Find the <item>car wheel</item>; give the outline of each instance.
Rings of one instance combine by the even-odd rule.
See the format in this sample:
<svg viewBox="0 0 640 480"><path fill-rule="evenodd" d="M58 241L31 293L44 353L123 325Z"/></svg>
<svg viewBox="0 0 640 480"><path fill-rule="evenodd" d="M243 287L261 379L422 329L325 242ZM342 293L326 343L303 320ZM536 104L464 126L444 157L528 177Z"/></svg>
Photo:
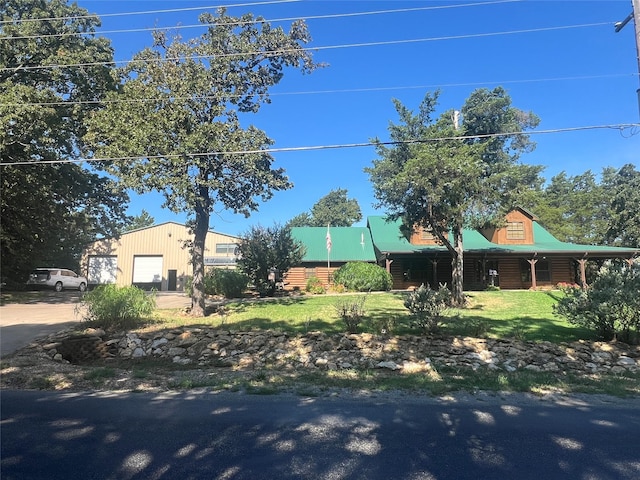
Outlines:
<svg viewBox="0 0 640 480"><path fill-rule="evenodd" d="M86 289L86 284L84 283L80 283L79 287L79 291L82 292L84 292Z"/></svg>
<svg viewBox="0 0 640 480"><path fill-rule="evenodd" d="M61 292L63 290L63 286L62 282L57 282L55 285L55 291L57 292Z"/></svg>

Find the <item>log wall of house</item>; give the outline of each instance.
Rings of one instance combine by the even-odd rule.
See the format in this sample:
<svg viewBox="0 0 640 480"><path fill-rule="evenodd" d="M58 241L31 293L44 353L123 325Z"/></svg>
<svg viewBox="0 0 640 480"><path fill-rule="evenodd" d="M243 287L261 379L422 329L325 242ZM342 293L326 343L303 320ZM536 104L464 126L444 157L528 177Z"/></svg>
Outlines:
<svg viewBox="0 0 640 480"><path fill-rule="evenodd" d="M325 263L323 266L311 264L310 265L291 268L284 276L285 289L290 290L299 289L305 291L309 277L314 276L320 279L320 280L325 287L329 286L330 282L330 277L341 265L332 266L328 268Z"/></svg>
<svg viewBox="0 0 640 480"><path fill-rule="evenodd" d="M392 290L400 290L411 289L419 287L421 283L419 280L414 280L406 281L404 274L405 273L401 261L393 261L390 266L390 272L392 276Z"/></svg>
<svg viewBox="0 0 640 480"><path fill-rule="evenodd" d="M553 285L557 285L559 283L571 283L575 282L573 264L573 260L565 258L560 258L551 260L551 277L552 281L550 283Z"/></svg>
<svg viewBox="0 0 640 480"><path fill-rule="evenodd" d="M500 288L505 290L512 289L521 289L530 287L530 282L528 285L522 282L520 267L520 258L514 258L508 258L500 259L498 268Z"/></svg>
<svg viewBox="0 0 640 480"><path fill-rule="evenodd" d="M500 259L499 264L499 284L502 289L526 289L531 288L532 284L529 280L523 282L521 270L521 264L522 258L512 258ZM566 258L549 258L550 280L542 280L538 277L536 283L537 287L549 287L557 285L559 283L571 283L575 282L574 275L573 260ZM526 268L530 268L528 264Z"/></svg>
<svg viewBox="0 0 640 480"><path fill-rule="evenodd" d="M465 290L482 290L487 287L484 282L482 268L481 259L474 257L464 256L463 275L463 284Z"/></svg>

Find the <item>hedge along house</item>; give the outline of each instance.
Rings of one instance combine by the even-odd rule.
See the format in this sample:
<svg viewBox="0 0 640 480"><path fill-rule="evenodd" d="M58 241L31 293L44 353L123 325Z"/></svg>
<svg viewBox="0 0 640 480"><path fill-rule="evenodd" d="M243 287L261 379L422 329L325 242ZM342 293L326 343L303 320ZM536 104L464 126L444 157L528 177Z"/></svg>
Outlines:
<svg viewBox="0 0 640 480"><path fill-rule="evenodd" d="M507 215L504 227L479 231L466 228L463 233L464 259L464 290L478 290L493 285L506 289L524 289L553 286L563 283L586 285L585 269L587 261L619 258L631 261L640 254L640 249L573 244L559 241L539 224L535 216L523 209L515 209ZM368 224L375 247L377 262L392 274L394 289L404 289L416 287L426 282L434 288L441 283L451 285L451 256L446 247L439 244L430 232L418 228L408 239L400 231L401 221L389 222L382 216L368 217Z"/></svg>
<svg viewBox="0 0 640 480"><path fill-rule="evenodd" d="M88 279L89 285L113 283L123 286L134 285L144 289L156 289L160 291L184 291L186 277L192 276L191 257L188 244L193 241L193 236L185 225L173 222L168 222L127 232L116 238L101 239L91 243L84 250L81 261L81 267ZM204 259L205 267L220 267L227 268L234 267L236 263L236 249L239 241L237 237L209 231L206 238Z"/></svg>
<svg viewBox="0 0 640 480"><path fill-rule="evenodd" d="M369 229L365 227L293 227L290 232L293 239L303 244L305 248L305 253L301 265L292 268L284 274L285 289L305 289L309 278L316 277L326 286L330 285L332 274L341 266L348 262L361 262L376 263L376 257Z"/></svg>

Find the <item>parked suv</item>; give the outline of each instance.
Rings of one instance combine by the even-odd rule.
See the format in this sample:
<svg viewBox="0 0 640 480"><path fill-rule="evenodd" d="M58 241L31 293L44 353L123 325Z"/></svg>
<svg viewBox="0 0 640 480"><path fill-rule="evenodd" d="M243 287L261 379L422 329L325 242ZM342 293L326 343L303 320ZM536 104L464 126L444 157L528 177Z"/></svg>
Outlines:
<svg viewBox="0 0 640 480"><path fill-rule="evenodd" d="M52 288L59 292L65 289L76 289L85 292L87 285L87 278L79 275L72 271L67 269L57 268L39 268L31 271L27 286L34 288Z"/></svg>

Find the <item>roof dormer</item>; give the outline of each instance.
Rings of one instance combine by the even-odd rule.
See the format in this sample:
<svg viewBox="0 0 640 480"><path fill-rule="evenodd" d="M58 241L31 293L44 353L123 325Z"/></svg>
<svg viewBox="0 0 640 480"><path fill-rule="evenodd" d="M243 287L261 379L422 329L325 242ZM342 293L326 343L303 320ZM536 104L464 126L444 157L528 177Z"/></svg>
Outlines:
<svg viewBox="0 0 640 480"><path fill-rule="evenodd" d="M528 245L534 243L533 226L533 222L537 219L534 215L522 208L517 208L506 214L504 227L496 228L489 228L482 231L483 235L490 241L500 245Z"/></svg>
<svg viewBox="0 0 640 480"><path fill-rule="evenodd" d="M425 227L419 226L415 226L410 236L409 241L412 245L440 245L440 241L430 230Z"/></svg>

